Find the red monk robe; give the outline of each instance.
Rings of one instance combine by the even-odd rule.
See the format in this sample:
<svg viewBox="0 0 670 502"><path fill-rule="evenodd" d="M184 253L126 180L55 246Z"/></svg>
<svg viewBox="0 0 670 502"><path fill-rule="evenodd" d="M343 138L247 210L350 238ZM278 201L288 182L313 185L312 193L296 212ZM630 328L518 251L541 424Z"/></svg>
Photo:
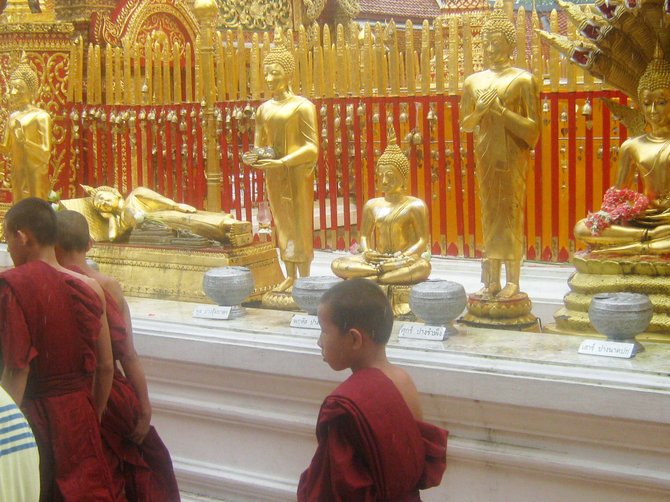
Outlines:
<svg viewBox="0 0 670 502"><path fill-rule="evenodd" d="M297 493L299 502L343 502L374 501L401 502L420 501L419 490L439 485L446 466L446 451L447 431L415 419L393 382L379 369L367 368L355 372L323 401L319 414L316 431L318 446L310 466L301 476Z"/></svg>
<svg viewBox="0 0 670 502"><path fill-rule="evenodd" d="M33 261L0 274L0 348L5 367L18 369L30 368L22 408L33 430L40 453L41 501L56 502L66 501L89 502L112 501L112 495L109 488L111 481L109 470L105 461L96 411L91 397L92 377L96 364L95 345L101 325L102 305L98 296L90 287L72 276L58 271L42 261Z"/></svg>
<svg viewBox="0 0 670 502"><path fill-rule="evenodd" d="M117 495L125 490L125 495L130 502L180 502L180 496L169 452L152 425L141 446L133 442L128 438L134 430L140 413L140 405L133 387L116 365L112 388L106 409L102 419L101 430L114 483L114 490ZM107 316L115 361L123 357L128 349L126 327L122 312L112 296L105 290L107 305Z"/></svg>

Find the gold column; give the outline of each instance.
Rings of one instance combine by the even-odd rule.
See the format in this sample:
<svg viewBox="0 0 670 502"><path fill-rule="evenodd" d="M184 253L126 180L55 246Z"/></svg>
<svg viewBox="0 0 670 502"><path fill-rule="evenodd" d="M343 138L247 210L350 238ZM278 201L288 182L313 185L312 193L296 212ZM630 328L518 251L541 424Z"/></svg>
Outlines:
<svg viewBox="0 0 670 502"><path fill-rule="evenodd" d="M205 175L207 186L206 209L213 212L221 212L222 175L218 164L217 140L214 105L216 89L215 85L206 85L214 82L213 67L213 57L214 49L212 43L214 24L218 16L218 8L215 0L195 0L193 7L196 16L200 24L200 49L202 66L201 71L203 86L203 96L199 96L204 103L206 150L207 154Z"/></svg>

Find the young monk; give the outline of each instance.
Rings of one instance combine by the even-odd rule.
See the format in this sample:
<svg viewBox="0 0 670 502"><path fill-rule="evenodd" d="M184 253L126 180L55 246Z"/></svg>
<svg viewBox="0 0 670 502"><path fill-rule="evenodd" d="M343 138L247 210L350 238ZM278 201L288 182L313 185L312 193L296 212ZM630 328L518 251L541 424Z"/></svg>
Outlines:
<svg viewBox="0 0 670 502"><path fill-rule="evenodd" d="M388 361L385 349L393 324L392 308L382 290L368 279L351 279L337 284L323 295L318 311L321 333L318 343L322 350L324 360L336 371L351 369L353 374L324 400L318 418L316 431L318 446L310 466L301 476L298 488L298 502L354 501L420 501L419 490L439 485L446 466L446 449L447 431L423 422L418 394L410 375Z"/></svg>
<svg viewBox="0 0 670 502"><path fill-rule="evenodd" d="M116 497L126 496L129 502L173 502L181 500L169 453L154 428L150 425L151 410L145 373L133 343L130 311L118 281L93 269L86 261L86 254L92 245L87 222L84 216L76 211L65 210L57 212L58 233L56 256L61 265L82 273L98 282L103 288L107 304L107 317L111 337L114 360L119 361L123 372L115 365L113 384L106 411L102 418L101 429L103 441L112 473Z"/></svg>
<svg viewBox="0 0 670 502"><path fill-rule="evenodd" d="M113 501L110 489L111 479L102 448L99 425L110 391L113 373L111 346L105 313L105 303L103 291L94 280L66 269L57 263L54 247L56 236L56 215L48 202L37 198L27 198L15 204L7 213L5 219L5 238L15 267L0 274L0 349L4 365L1 382L3 387L25 414L33 430L40 454L41 501Z"/></svg>

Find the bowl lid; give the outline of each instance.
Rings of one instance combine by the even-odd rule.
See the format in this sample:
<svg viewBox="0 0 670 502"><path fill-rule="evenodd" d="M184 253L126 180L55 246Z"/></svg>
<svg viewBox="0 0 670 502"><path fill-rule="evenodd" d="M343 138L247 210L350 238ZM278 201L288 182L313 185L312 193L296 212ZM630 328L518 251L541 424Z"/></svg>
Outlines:
<svg viewBox="0 0 670 502"><path fill-rule="evenodd" d="M460 284L452 281L444 280L428 280L413 286L410 292L410 296L416 298L439 298L459 296L465 296L465 292L464 287Z"/></svg>
<svg viewBox="0 0 670 502"><path fill-rule="evenodd" d="M652 305L647 295L637 293L622 292L618 293L601 293L594 295L591 302L591 306L602 310L615 311L640 311L652 309Z"/></svg>
<svg viewBox="0 0 670 502"><path fill-rule="evenodd" d="M210 269L205 272L205 277L223 277L221 278L243 276L251 273L249 269L245 267L237 266L228 266L226 267L219 267Z"/></svg>

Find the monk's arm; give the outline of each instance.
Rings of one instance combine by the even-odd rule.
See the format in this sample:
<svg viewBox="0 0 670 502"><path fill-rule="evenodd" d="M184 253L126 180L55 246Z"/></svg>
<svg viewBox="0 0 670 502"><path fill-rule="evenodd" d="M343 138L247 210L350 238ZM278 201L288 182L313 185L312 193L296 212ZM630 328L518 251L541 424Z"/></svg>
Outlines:
<svg viewBox="0 0 670 502"><path fill-rule="evenodd" d="M2 374L1 385L19 407L21 406L25 391L30 370L29 365L24 368L14 368L4 367Z"/></svg>
<svg viewBox="0 0 670 502"><path fill-rule="evenodd" d="M132 325L130 310L119 285L115 283L118 291L112 293L118 304L122 306L127 335L125 355L120 360L124 373L134 389L140 405L140 414L134 430L131 434L131 439L138 444L141 443L149 430L152 413L146 378L140 359L134 347Z"/></svg>
<svg viewBox="0 0 670 502"><path fill-rule="evenodd" d="M97 288L96 291L101 299L103 306L103 312L101 316L101 327L96 342L96 367L93 378L93 388L92 393L93 401L99 420L102 417L111 389L113 377L114 367L109 328L106 313L106 303L100 286L96 284Z"/></svg>

